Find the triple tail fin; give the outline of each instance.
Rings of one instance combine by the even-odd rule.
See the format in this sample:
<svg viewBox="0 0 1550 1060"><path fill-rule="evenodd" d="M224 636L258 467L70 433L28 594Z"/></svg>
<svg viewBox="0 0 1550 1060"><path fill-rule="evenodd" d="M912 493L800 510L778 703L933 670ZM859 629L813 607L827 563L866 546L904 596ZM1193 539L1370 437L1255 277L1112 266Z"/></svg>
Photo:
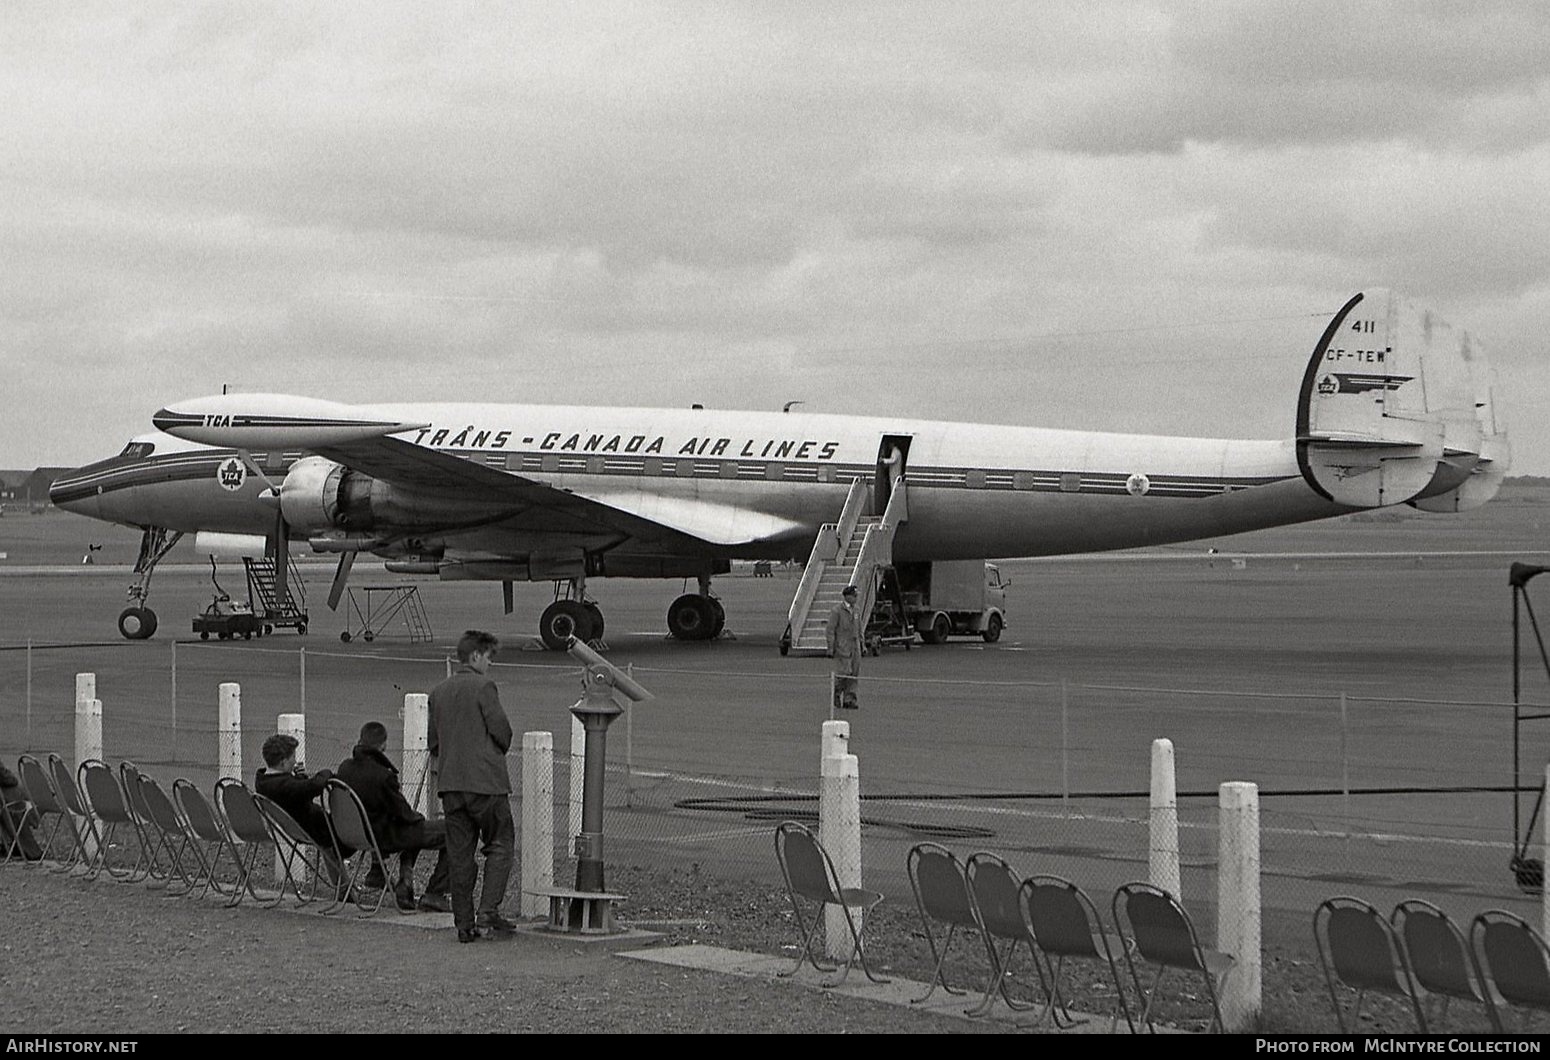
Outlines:
<svg viewBox="0 0 1550 1060"><path fill-rule="evenodd" d="M1308 484L1330 501L1367 509L1405 502L1428 511L1458 511L1479 506L1495 494L1511 463L1506 431L1494 399L1492 373L1476 343L1429 312L1385 289L1354 295L1331 320L1309 362L1299 395L1296 438L1299 465Z"/></svg>

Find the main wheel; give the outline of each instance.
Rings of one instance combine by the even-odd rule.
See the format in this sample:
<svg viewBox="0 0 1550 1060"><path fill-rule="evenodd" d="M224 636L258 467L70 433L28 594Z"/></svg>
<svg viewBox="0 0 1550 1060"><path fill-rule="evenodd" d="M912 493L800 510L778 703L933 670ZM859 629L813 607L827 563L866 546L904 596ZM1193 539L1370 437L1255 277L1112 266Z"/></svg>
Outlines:
<svg viewBox="0 0 1550 1060"><path fill-rule="evenodd" d="M667 622L671 635L678 639L692 641L707 640L714 636L715 614L711 599L697 594L684 594L675 600L667 611Z"/></svg>
<svg viewBox="0 0 1550 1060"><path fill-rule="evenodd" d="M1002 618L999 614L992 613L990 616L982 633L983 640L987 643L994 643L998 641L1001 635L1004 625Z"/></svg>
<svg viewBox="0 0 1550 1060"><path fill-rule="evenodd" d="M128 607L118 617L118 627L123 637L133 640L150 638L157 629L157 618L155 612L147 608Z"/></svg>
<svg viewBox="0 0 1550 1060"><path fill-rule="evenodd" d="M591 634L587 639L591 640L604 638L605 620L599 605L587 601L584 605L592 623Z"/></svg>
<svg viewBox="0 0 1550 1060"><path fill-rule="evenodd" d="M710 639L717 637L725 629L726 617L725 608L718 598L708 598L714 615Z"/></svg>
<svg viewBox="0 0 1550 1060"><path fill-rule="evenodd" d="M592 620L584 604L574 600L560 600L551 604L542 613L539 624L540 636L545 646L552 650L565 650L571 636L585 642L593 639Z"/></svg>

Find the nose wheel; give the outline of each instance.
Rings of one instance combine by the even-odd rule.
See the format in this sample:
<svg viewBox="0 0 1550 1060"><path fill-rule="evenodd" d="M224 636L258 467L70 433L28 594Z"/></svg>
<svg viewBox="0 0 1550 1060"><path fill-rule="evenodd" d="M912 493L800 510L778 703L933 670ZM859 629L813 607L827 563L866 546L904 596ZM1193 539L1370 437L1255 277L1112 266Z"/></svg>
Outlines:
<svg viewBox="0 0 1550 1060"><path fill-rule="evenodd" d="M121 635L127 639L136 640L148 639L154 635L158 625L156 613L149 608L132 606L122 611L118 618L118 627Z"/></svg>

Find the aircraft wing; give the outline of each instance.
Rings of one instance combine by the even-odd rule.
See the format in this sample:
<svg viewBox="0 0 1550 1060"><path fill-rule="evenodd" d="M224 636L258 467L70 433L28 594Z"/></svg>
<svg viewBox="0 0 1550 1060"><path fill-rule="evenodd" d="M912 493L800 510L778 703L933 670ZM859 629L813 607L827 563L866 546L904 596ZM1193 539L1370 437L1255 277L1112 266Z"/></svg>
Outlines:
<svg viewBox="0 0 1550 1060"><path fill-rule="evenodd" d="M734 546L801 534L806 528L800 523L747 508L699 500L648 495L640 491L596 489L585 493L554 487L472 458L454 456L392 437L380 436L317 446L313 452L357 471L396 485L445 492L450 485L476 492L482 500L508 499L514 514L502 523L545 532L613 533L669 546L677 551L700 551L706 546ZM505 454L497 454L503 466Z"/></svg>

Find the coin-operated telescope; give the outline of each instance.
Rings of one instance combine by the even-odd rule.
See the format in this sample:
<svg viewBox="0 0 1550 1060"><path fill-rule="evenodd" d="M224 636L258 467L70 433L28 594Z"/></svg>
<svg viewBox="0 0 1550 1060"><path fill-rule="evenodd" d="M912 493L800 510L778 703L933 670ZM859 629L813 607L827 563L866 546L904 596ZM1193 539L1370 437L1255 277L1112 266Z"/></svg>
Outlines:
<svg viewBox="0 0 1550 1060"><path fill-rule="evenodd" d="M574 838L574 851L577 861L575 891L551 891L551 929L587 933L609 933L612 929L612 905L625 897L605 892L602 826L607 728L629 703L653 700L653 694L581 641L572 637L566 646L570 655L584 665L584 690L582 698L569 709L584 726L584 775L581 832Z"/></svg>

